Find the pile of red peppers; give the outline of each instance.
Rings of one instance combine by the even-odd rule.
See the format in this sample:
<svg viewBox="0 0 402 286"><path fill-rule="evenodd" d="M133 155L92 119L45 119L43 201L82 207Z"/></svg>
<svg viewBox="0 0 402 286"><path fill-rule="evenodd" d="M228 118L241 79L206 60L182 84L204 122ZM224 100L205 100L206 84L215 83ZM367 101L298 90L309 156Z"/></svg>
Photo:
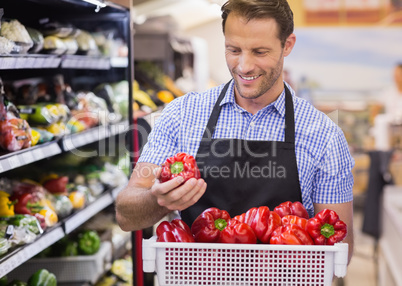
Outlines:
<svg viewBox="0 0 402 286"><path fill-rule="evenodd" d="M307 211L300 202L292 202L288 201L279 205L271 211L267 206L255 207L240 215L231 217L227 211L212 207L205 210L196 218L190 228L185 222L180 219L175 219L170 222L166 221L161 222L156 229L157 241L164 242L193 242L216 243L240 243L253 244L257 243L268 244L303 245L332 245L341 241L347 236L347 225L341 220L335 211L327 209L322 210L310 219Z"/></svg>

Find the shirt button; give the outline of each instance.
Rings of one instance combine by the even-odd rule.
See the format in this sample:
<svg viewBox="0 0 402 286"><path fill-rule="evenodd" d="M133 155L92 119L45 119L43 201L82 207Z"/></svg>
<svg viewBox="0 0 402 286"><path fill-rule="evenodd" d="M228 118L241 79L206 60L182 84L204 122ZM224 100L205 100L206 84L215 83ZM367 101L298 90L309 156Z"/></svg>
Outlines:
<svg viewBox="0 0 402 286"><path fill-rule="evenodd" d="M255 122L251 122L250 125L250 127L254 127L255 126Z"/></svg>

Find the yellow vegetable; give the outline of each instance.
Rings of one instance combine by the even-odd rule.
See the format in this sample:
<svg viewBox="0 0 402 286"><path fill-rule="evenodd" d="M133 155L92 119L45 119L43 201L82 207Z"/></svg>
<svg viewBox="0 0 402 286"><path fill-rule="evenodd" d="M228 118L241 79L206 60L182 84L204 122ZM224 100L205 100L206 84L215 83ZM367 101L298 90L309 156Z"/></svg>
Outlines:
<svg viewBox="0 0 402 286"><path fill-rule="evenodd" d="M14 214L14 203L11 201L9 199L10 194L4 191L0 191L0 217L3 216L13 216Z"/></svg>
<svg viewBox="0 0 402 286"><path fill-rule="evenodd" d="M166 90L162 90L158 92L157 91L157 95L158 99L165 103L169 103L170 102L175 98L173 94L172 93L172 92Z"/></svg>
<svg viewBox="0 0 402 286"><path fill-rule="evenodd" d="M45 219L46 226L50 227L54 225L58 222L58 217L56 213L56 212L51 209L47 207L46 207L39 211L39 214L43 215Z"/></svg>
<svg viewBox="0 0 402 286"><path fill-rule="evenodd" d="M31 128L31 146L35 146L38 142L40 138L40 133L37 131Z"/></svg>
<svg viewBox="0 0 402 286"><path fill-rule="evenodd" d="M68 196L68 197L70 200L74 209L80 209L84 207L85 205L85 196L83 193L76 191L72 191Z"/></svg>

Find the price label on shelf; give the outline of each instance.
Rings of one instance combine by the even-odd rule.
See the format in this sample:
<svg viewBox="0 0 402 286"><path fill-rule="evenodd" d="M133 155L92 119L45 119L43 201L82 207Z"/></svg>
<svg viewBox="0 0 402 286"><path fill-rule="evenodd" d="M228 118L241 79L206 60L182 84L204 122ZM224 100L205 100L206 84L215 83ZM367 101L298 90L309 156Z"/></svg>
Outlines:
<svg viewBox="0 0 402 286"><path fill-rule="evenodd" d="M18 69L26 68L26 58L22 57L17 57L19 58L16 58L15 64L15 68Z"/></svg>
<svg viewBox="0 0 402 286"><path fill-rule="evenodd" d="M16 168L22 165L18 157L19 156L11 156L8 160L8 162L10 166L11 169Z"/></svg>
<svg viewBox="0 0 402 286"><path fill-rule="evenodd" d="M39 148L34 150L33 151L32 153L34 157L37 161L38 160L43 159L45 157L41 148Z"/></svg>
<svg viewBox="0 0 402 286"><path fill-rule="evenodd" d="M25 58L25 67L28 68L34 68L35 60L36 59L32 57L29 57Z"/></svg>
<svg viewBox="0 0 402 286"><path fill-rule="evenodd" d="M61 152L61 150L59 146L56 143L51 145L48 148L48 149L51 155L53 155L60 154Z"/></svg>
<svg viewBox="0 0 402 286"><path fill-rule="evenodd" d="M31 152L27 151L29 152L26 152L22 154L22 158L23 164L29 164L35 161L35 160Z"/></svg>

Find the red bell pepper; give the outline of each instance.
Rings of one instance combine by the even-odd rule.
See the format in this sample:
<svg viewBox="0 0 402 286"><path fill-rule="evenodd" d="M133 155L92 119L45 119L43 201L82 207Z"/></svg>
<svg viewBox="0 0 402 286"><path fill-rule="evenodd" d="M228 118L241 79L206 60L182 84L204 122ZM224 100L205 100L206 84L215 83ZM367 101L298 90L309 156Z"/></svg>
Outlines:
<svg viewBox="0 0 402 286"><path fill-rule="evenodd" d="M185 222L180 219L175 219L170 222L166 221L162 221L158 226L156 230L157 240L159 242L193 242L195 241L189 226Z"/></svg>
<svg viewBox="0 0 402 286"><path fill-rule="evenodd" d="M294 215L286 215L280 220L282 221L282 225L295 224L299 226L303 229L306 229L306 227L308 220L304 218Z"/></svg>
<svg viewBox="0 0 402 286"><path fill-rule="evenodd" d="M160 177L160 182L165 182L179 176L183 177L186 181L191 178L199 179L201 176L195 159L193 156L183 152L179 152L174 156L168 158L162 166L162 169Z"/></svg>
<svg viewBox="0 0 402 286"><path fill-rule="evenodd" d="M43 183L43 187L51 193L54 194L67 194L67 185L69 181L69 178L66 176L60 176L60 177L47 180Z"/></svg>
<svg viewBox="0 0 402 286"><path fill-rule="evenodd" d="M17 214L27 214L32 215L35 213L39 212L43 207L42 207L31 193L23 193L25 194L13 195L11 200L15 201L14 208L14 212Z"/></svg>
<svg viewBox="0 0 402 286"><path fill-rule="evenodd" d="M257 243L257 238L254 232L250 226L235 219L230 219L228 222L227 226L221 231L220 239L219 243L236 243L253 244Z"/></svg>
<svg viewBox="0 0 402 286"><path fill-rule="evenodd" d="M286 215L294 215L308 219L309 217L307 210L305 208L301 202L296 201L296 202L287 201L282 203L274 208L274 211L279 214L280 217L284 217Z"/></svg>
<svg viewBox="0 0 402 286"><path fill-rule="evenodd" d="M260 206L259 208L255 207L250 209L245 213L234 217L233 219L236 219L251 226L258 239L262 243L269 243L272 233L276 228L282 225L281 219L279 215L274 212L269 210L268 206Z"/></svg>
<svg viewBox="0 0 402 286"><path fill-rule="evenodd" d="M248 243L252 244L257 242L256 235L250 226L237 220L231 218L227 211L212 207L205 210L195 219L191 227L191 230L194 236L196 242L223 243Z"/></svg>
<svg viewBox="0 0 402 286"><path fill-rule="evenodd" d="M275 244L296 245L314 245L314 242L307 231L303 229L299 226L295 224L287 224L289 225L282 226L278 228L274 231L270 240L270 244Z"/></svg>
<svg viewBox="0 0 402 286"><path fill-rule="evenodd" d="M308 220L306 228L311 237L314 239L315 244L322 245L332 245L343 240L347 234L347 225L341 220L340 220L338 215L334 210L324 209Z"/></svg>

